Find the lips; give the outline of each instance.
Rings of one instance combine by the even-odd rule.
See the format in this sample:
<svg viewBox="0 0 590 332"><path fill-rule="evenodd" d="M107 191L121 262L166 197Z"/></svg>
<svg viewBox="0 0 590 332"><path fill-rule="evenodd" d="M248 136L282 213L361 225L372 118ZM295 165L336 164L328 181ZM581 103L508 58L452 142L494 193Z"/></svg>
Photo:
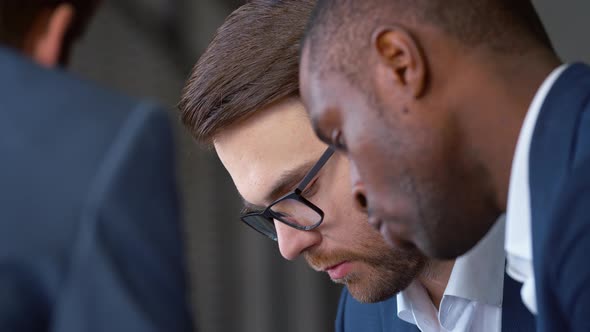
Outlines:
<svg viewBox="0 0 590 332"><path fill-rule="evenodd" d="M351 267L351 263L349 261L345 261L343 262L342 262L325 269L325 272L329 275L332 280L337 280L344 279L348 274L350 271Z"/></svg>

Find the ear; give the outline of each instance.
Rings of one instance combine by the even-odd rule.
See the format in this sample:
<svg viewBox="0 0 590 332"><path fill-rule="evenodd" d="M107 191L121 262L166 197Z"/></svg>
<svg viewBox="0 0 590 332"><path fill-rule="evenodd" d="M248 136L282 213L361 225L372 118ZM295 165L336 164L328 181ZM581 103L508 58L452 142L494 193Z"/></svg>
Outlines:
<svg viewBox="0 0 590 332"><path fill-rule="evenodd" d="M393 27L389 26L377 29L373 34L372 39L372 44L380 62L387 68L391 79L405 89L415 98L420 98L425 91L427 77L427 71L425 59L420 47L414 38L404 29L400 27Z"/></svg>
<svg viewBox="0 0 590 332"><path fill-rule="evenodd" d="M47 15L43 15L39 18L43 22L39 22L40 28L33 32L36 36L32 36L31 55L36 62L46 67L54 67L59 64L63 47L64 40L73 20L75 12L73 7L69 4L60 4L52 11Z"/></svg>

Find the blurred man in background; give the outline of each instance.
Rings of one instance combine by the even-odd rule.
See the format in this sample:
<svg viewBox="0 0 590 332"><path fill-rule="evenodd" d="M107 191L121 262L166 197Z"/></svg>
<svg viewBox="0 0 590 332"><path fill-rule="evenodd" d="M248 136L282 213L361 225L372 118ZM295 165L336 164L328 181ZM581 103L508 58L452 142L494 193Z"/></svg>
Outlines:
<svg viewBox="0 0 590 332"><path fill-rule="evenodd" d="M504 275L503 222L473 251L455 261L428 261L415 249L390 249L379 233L371 228L362 205L356 208L350 187L349 163L345 157L328 149L314 135L298 93L298 51L305 25L315 0L254 0L230 15L196 65L188 81L180 106L184 123L198 141L212 145L231 176L246 205L242 220L255 230L276 241L283 257L290 260L303 256L312 268L328 274L333 281L347 285L342 293L336 325L337 331L417 331L534 331L532 316L519 301L519 285Z"/></svg>
<svg viewBox="0 0 590 332"><path fill-rule="evenodd" d="M0 0L0 198L0 331L191 331L192 323L189 312L174 165L172 134L166 113L156 106L125 97L70 76L58 68L66 64L74 41L79 37L96 8L97 1Z"/></svg>

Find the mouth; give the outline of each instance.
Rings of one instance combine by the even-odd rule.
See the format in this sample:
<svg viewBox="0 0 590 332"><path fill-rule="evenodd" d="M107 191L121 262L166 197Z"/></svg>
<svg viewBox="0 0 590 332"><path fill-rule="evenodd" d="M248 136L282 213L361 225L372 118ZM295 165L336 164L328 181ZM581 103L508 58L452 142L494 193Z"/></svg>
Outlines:
<svg viewBox="0 0 590 332"><path fill-rule="evenodd" d="M324 273L325 272L329 275L332 280L341 280L345 278L349 273L351 269L352 265L350 261L344 261L337 264L324 269Z"/></svg>

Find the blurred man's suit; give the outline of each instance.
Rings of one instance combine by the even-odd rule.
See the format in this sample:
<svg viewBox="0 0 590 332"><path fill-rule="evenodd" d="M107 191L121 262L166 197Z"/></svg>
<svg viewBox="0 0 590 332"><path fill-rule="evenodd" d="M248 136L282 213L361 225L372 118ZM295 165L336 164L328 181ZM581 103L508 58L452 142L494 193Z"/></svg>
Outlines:
<svg viewBox="0 0 590 332"><path fill-rule="evenodd" d="M98 331L190 331L192 327L188 304L175 177L172 135L166 113L153 106L112 93L57 71L42 69L16 53L0 47L0 331L54 331L67 332Z"/></svg>
<svg viewBox="0 0 590 332"><path fill-rule="evenodd" d="M398 317L397 304L396 296L382 302L369 304L364 304L357 301L344 288L340 300L339 309L336 321L336 332L419 332L420 330L414 325L409 323ZM503 291L502 314L502 326L501 328L503 332L530 332L535 331L535 318L523 304L520 298L520 292L521 284L515 281L505 274Z"/></svg>

